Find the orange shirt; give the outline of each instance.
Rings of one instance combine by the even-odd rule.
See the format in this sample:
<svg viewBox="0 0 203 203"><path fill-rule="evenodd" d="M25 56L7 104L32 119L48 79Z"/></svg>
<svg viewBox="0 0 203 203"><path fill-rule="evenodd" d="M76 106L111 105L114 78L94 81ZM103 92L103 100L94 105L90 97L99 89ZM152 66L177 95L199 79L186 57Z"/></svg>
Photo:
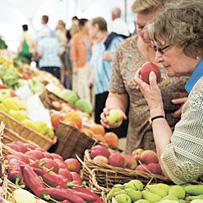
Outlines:
<svg viewBox="0 0 203 203"><path fill-rule="evenodd" d="M71 58L73 62L73 64L76 68L80 68L84 66L87 62L87 48L86 44L89 39L88 37L81 33L78 33L73 36L71 44Z"/></svg>

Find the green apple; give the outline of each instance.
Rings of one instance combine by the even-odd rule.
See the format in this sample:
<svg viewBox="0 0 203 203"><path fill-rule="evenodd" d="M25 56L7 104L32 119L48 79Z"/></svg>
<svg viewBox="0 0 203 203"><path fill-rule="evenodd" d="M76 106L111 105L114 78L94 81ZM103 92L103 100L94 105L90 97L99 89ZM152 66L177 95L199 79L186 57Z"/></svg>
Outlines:
<svg viewBox="0 0 203 203"><path fill-rule="evenodd" d="M118 127L122 124L123 118L123 112L119 109L112 109L109 111L109 115L107 117L107 121L109 125L113 128L117 128Z"/></svg>

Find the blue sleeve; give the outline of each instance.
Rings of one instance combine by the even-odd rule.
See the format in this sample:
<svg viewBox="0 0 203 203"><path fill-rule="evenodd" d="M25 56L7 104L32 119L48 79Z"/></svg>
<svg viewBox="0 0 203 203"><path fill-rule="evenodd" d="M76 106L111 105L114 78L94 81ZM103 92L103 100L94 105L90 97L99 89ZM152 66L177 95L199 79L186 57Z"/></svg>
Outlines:
<svg viewBox="0 0 203 203"><path fill-rule="evenodd" d="M116 51L118 46L123 40L124 39L120 37L116 37L116 39L115 37L111 43L110 47L109 47L108 51L112 53L110 54L113 54L114 55Z"/></svg>

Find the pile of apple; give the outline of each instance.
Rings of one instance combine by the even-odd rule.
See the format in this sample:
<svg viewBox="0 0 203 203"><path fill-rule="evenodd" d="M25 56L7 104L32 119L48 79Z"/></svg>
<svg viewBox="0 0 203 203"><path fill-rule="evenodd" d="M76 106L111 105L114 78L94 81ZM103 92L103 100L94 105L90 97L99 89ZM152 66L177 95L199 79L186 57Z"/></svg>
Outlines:
<svg viewBox="0 0 203 203"><path fill-rule="evenodd" d="M40 121L32 121L29 117L26 107L26 103L19 98L11 95L11 90L7 89L1 89L0 92L0 111L2 111L26 126L27 126L40 133L47 136L52 137L54 136L53 128L50 128L46 122Z"/></svg>
<svg viewBox="0 0 203 203"><path fill-rule="evenodd" d="M97 163L109 164L110 165L116 167L126 168L134 170L140 170L146 172L150 172L154 174L162 174L162 171L160 165L159 165L157 156L155 152L151 150L145 150L139 149L135 150L133 154L131 155L121 153L121 152L109 149L107 147L99 145L98 145L91 147L90 153L90 157Z"/></svg>
<svg viewBox="0 0 203 203"><path fill-rule="evenodd" d="M81 168L81 165L77 159L72 158L64 160L63 159L60 155L54 153L50 153L46 151L42 148L34 146L30 144L21 142L22 141L14 141L16 142L9 143L6 145L16 151L16 153L15 154L7 155L6 159L9 161L11 159L15 159L19 161L21 163L27 164L33 167L36 167L45 168L61 176L66 179L70 182L74 184L80 185L82 182L82 180L79 173Z"/></svg>
<svg viewBox="0 0 203 203"><path fill-rule="evenodd" d="M114 186L107 195L107 199L113 202L118 203L158 203L156 202L163 203L184 203L188 202L195 203L202 203L203 199L203 185L174 185L170 186L166 184L162 183L154 184L149 184L145 186L143 184L140 180L132 180L127 183L123 184L124 185L118 184L114 185Z"/></svg>

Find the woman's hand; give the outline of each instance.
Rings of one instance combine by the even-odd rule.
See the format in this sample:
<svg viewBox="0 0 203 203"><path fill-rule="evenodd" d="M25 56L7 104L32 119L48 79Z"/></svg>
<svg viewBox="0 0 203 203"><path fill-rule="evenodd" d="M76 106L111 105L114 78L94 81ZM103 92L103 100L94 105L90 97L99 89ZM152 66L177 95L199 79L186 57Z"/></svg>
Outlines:
<svg viewBox="0 0 203 203"><path fill-rule="evenodd" d="M134 82L137 84L141 91L143 95L147 101L150 112L150 116L153 117L159 115L165 115L163 107L163 103L162 99L161 92L156 81L156 74L153 72L151 72L149 76L149 80L150 84L145 83L141 78L140 75L140 69L139 69L136 74L134 78Z"/></svg>
<svg viewBox="0 0 203 203"><path fill-rule="evenodd" d="M108 128L113 128L108 122L107 118L109 114L109 109L105 108L104 107L103 111L100 116L101 119L100 122L104 127L110 129ZM123 120L126 120L127 118L124 112L123 114Z"/></svg>
<svg viewBox="0 0 203 203"><path fill-rule="evenodd" d="M173 113L172 114L173 117L176 118L180 118L181 116L182 108L184 104L187 100L187 97L181 97L183 98L173 99L172 102L174 104L178 104L182 106L178 109L178 110Z"/></svg>

